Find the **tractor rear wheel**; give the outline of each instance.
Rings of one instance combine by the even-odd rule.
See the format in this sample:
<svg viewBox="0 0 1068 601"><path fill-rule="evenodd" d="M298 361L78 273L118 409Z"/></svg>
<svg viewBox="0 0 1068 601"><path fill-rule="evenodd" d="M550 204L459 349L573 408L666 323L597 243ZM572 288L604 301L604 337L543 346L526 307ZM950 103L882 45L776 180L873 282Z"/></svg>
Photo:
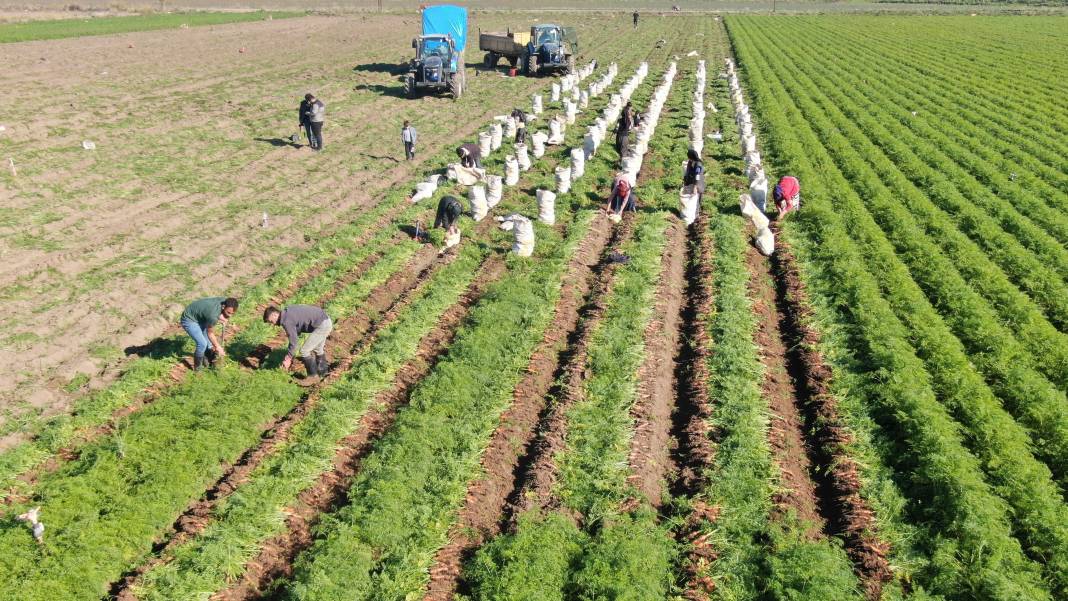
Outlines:
<svg viewBox="0 0 1068 601"><path fill-rule="evenodd" d="M526 69L527 75L532 76L537 75L538 71L538 62L536 54L529 54L526 59Z"/></svg>
<svg viewBox="0 0 1068 601"><path fill-rule="evenodd" d="M413 75L410 74L405 77L404 84L404 95L408 98L415 98L417 90L416 91L415 79Z"/></svg>
<svg viewBox="0 0 1068 601"><path fill-rule="evenodd" d="M454 99L457 100L462 96L464 85L462 71L459 71L453 75L449 80L449 90Z"/></svg>
<svg viewBox="0 0 1068 601"><path fill-rule="evenodd" d="M519 57L515 56L508 57L510 68L516 68L519 60Z"/></svg>
<svg viewBox="0 0 1068 601"><path fill-rule="evenodd" d="M576 70L576 61L574 55L569 55L567 58L566 69L565 74L573 74Z"/></svg>

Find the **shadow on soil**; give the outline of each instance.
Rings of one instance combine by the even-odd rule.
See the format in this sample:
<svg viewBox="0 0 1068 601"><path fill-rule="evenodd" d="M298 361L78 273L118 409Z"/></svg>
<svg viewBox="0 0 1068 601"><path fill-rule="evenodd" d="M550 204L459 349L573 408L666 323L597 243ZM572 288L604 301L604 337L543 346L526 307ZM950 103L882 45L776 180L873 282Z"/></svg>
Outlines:
<svg viewBox="0 0 1068 601"><path fill-rule="evenodd" d="M386 73L394 75L402 75L408 71L408 64L384 63L369 63L355 66L352 71L359 72Z"/></svg>
<svg viewBox="0 0 1068 601"><path fill-rule="evenodd" d="M375 84L362 84L354 86L354 90L359 91L367 91L386 96L390 96L398 98L403 98L405 97L403 85L399 83L391 85Z"/></svg>
<svg viewBox="0 0 1068 601"><path fill-rule="evenodd" d="M280 138L254 138L254 141L256 141L270 144L275 147L287 147L298 148L302 147L302 144L296 143L288 139Z"/></svg>
<svg viewBox="0 0 1068 601"><path fill-rule="evenodd" d="M168 338L156 338L143 345L135 345L129 346L124 349L124 354L128 356L145 357L155 359L159 359L182 355L186 339L179 337L170 337Z"/></svg>

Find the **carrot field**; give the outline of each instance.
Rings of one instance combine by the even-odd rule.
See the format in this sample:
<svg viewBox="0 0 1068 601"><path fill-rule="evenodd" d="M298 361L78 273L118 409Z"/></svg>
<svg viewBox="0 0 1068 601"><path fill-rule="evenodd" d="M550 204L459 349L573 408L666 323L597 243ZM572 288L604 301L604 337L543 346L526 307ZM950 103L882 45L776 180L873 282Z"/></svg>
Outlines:
<svg viewBox="0 0 1068 601"><path fill-rule="evenodd" d="M6 385L0 478L0 599L561 601L568 600L1051 600L1068 598L1068 110L1068 32L1061 17L648 15L633 29L628 14L476 12L471 30L553 19L578 27L583 45L570 91L559 77L508 78L469 52L465 97L403 99L400 78L417 14L306 17L90 38L82 55L69 54L77 39L8 44L19 70L2 76L11 89L56 94L37 110L20 105L0 144L21 170L0 175L0 244L9 254L3 298L10 358L46 349L45 361ZM582 105L557 145L519 147L508 135L482 160L489 177L504 176L502 194L483 216L465 186L443 179L428 199L408 201L417 184L448 170L456 146L493 130L515 106L533 112L532 94L546 107L528 126L539 137L572 100ZM333 319L331 375L308 387L280 367L286 337L259 318L267 304L320 304ZM243 301L224 334L229 357L219 368L194 373L186 361L192 345L172 322L177 303L222 289ZM774 253L759 251L760 219L742 214L738 200L786 174L801 180L802 208L770 224ZM286 143L294 99L313 83L330 95L326 151L318 155ZM417 237L446 193L465 204L460 245L441 252L442 236ZM701 149L708 186L690 225L679 211L683 162L691 147ZM620 168L634 175L638 209L613 222L602 210ZM535 253L523 258L497 220L516 213L534 221ZM623 158L614 146L613 125L627 99L644 114ZM400 121L410 117L421 130L417 161L396 161ZM37 377L52 386L46 410L26 406ZM39 541L19 515L36 506L44 529ZM103 349L90 370L77 361L88 349ZM89 136L101 142L93 155L76 145ZM553 210L537 200L555 190Z"/></svg>

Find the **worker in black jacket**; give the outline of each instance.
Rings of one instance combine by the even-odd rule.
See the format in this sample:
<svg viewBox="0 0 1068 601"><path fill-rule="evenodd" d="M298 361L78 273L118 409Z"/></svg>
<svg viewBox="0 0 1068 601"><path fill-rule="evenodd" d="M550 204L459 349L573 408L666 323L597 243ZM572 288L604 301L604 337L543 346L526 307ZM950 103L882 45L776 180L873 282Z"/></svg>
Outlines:
<svg viewBox="0 0 1068 601"><path fill-rule="evenodd" d="M457 148L457 155L460 157L461 165L468 168L482 168L481 157L481 152L478 144L466 143Z"/></svg>

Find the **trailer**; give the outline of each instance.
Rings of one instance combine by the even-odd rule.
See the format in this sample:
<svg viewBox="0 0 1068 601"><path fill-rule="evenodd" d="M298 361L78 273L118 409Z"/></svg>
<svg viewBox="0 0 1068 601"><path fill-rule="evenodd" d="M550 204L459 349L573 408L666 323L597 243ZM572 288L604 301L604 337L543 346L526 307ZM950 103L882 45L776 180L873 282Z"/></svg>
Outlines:
<svg viewBox="0 0 1068 601"><path fill-rule="evenodd" d="M531 27L529 31L480 32L479 41L479 50L486 52L485 63L488 68L495 68L501 58L505 58L512 67L520 66L526 75L535 75L540 72L561 71L568 74L574 71L576 56L578 49L578 40L574 30L551 24L539 24Z"/></svg>

